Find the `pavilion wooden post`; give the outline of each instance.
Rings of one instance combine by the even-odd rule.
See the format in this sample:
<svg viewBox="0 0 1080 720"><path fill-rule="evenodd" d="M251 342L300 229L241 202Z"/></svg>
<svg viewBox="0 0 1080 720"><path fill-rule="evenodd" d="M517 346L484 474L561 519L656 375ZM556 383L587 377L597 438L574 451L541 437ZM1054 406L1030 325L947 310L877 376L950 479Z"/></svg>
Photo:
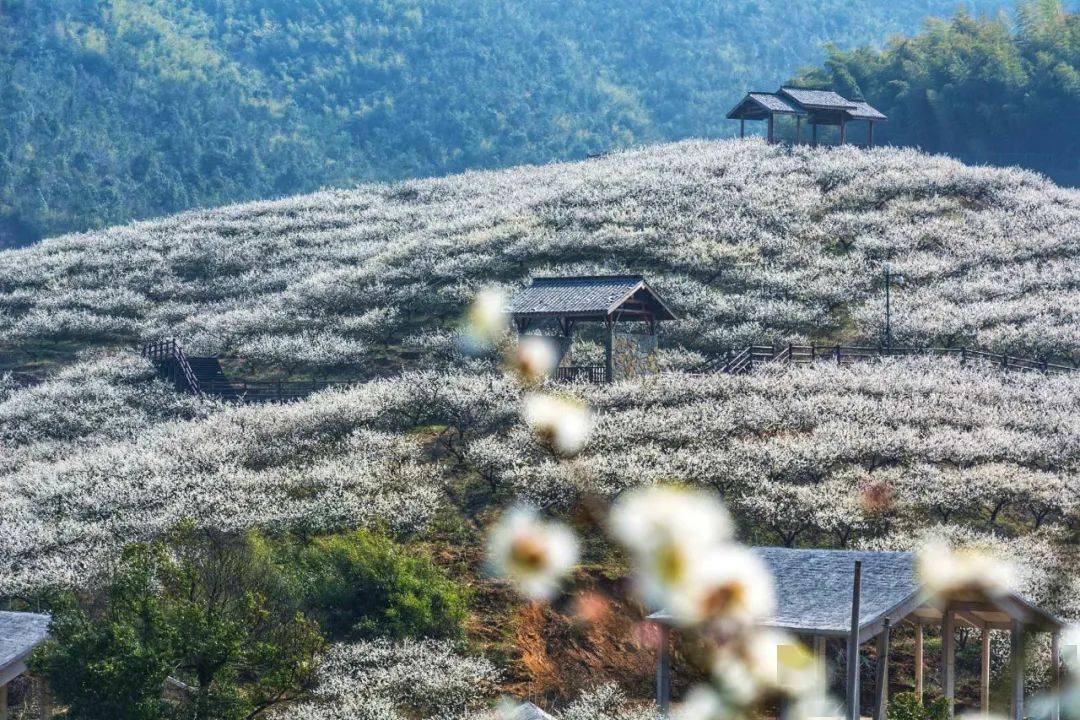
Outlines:
<svg viewBox="0 0 1080 720"><path fill-rule="evenodd" d="M874 144L874 121L868 121L868 147L872 148Z"/></svg>
<svg viewBox="0 0 1080 720"><path fill-rule="evenodd" d="M990 713L990 671L991 649L990 645L991 635L991 629L988 623L984 623L982 628L981 643L980 691L980 708L981 712L984 716L988 717Z"/></svg>
<svg viewBox="0 0 1080 720"><path fill-rule="evenodd" d="M774 115L770 113L768 118L767 129L767 140L770 145L774 142Z"/></svg>
<svg viewBox="0 0 1080 720"><path fill-rule="evenodd" d="M954 715L955 689L955 612L951 607L947 607L943 616L942 629L942 690L948 704L948 712L950 717Z"/></svg>
<svg viewBox="0 0 1080 720"><path fill-rule="evenodd" d="M795 145L799 145L801 142L801 116L796 115L796 124Z"/></svg>
<svg viewBox="0 0 1080 720"><path fill-rule="evenodd" d="M812 147L817 147L818 141L818 128L816 122L811 121L812 135Z"/></svg>
<svg viewBox="0 0 1080 720"><path fill-rule="evenodd" d="M613 382L613 318L609 315L605 320L605 362L606 382Z"/></svg>
<svg viewBox="0 0 1080 720"><path fill-rule="evenodd" d="M888 671L888 663L890 648L890 620L885 617L882 631L878 637L877 652L876 683L875 692L876 690L875 720L886 720L889 678Z"/></svg>
<svg viewBox="0 0 1080 720"><path fill-rule="evenodd" d="M1051 634L1051 689L1054 697L1051 712L1051 720L1060 720L1061 712L1061 703L1060 699L1061 687L1061 664L1060 641L1060 631L1054 630Z"/></svg>
<svg viewBox="0 0 1080 720"><path fill-rule="evenodd" d="M828 649L827 641L824 635L815 635L813 638L813 657L814 663L818 664L818 672L821 676L821 687L824 688L828 687L828 665L825 664L825 654Z"/></svg>
<svg viewBox="0 0 1080 720"><path fill-rule="evenodd" d="M915 692L920 702L923 700L924 688L924 638L923 625L921 619L916 618L915 625L915 641L914 656Z"/></svg>
<svg viewBox="0 0 1080 720"><path fill-rule="evenodd" d="M1024 628L1021 620L1013 619L1011 630L1011 654L1012 696L1012 715L1015 720L1023 720L1024 716Z"/></svg>
<svg viewBox="0 0 1080 720"><path fill-rule="evenodd" d="M9 716L8 697L8 684L6 683L0 685L0 720L8 720Z"/></svg>
<svg viewBox="0 0 1080 720"><path fill-rule="evenodd" d="M839 144L843 146L846 142L846 124L844 118L841 117L840 122L839 131L840 133Z"/></svg>
<svg viewBox="0 0 1080 720"><path fill-rule="evenodd" d="M848 713L849 720L860 720L859 693L859 638L862 561L854 561L854 574L850 631L847 644L847 653L846 682Z"/></svg>
<svg viewBox="0 0 1080 720"><path fill-rule="evenodd" d="M745 118L740 118L740 138L744 138L745 136Z"/></svg>
<svg viewBox="0 0 1080 720"><path fill-rule="evenodd" d="M670 627L665 623L658 620L658 644L656 690L656 701L662 716L666 716L668 712L670 701L671 679L670 662Z"/></svg>

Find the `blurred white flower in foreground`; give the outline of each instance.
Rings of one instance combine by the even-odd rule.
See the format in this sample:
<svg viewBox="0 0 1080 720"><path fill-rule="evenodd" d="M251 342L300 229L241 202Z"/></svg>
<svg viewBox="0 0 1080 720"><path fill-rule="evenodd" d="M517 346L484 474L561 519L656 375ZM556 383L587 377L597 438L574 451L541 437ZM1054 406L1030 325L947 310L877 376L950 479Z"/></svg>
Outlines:
<svg viewBox="0 0 1080 720"><path fill-rule="evenodd" d="M510 580L521 594L531 599L544 600L554 596L563 578L572 570L578 559L579 547L577 538L569 528L560 523L541 520L531 508L517 508L506 513L492 529L489 535L487 551L488 562L495 573Z"/></svg>
<svg viewBox="0 0 1080 720"><path fill-rule="evenodd" d="M918 573L927 591L934 597L945 598L968 591L982 592L992 595L1008 592L1014 584L1013 570L1010 564L983 551L972 548L954 548L944 541L931 541L919 550L917 566Z"/></svg>
<svg viewBox="0 0 1080 720"><path fill-rule="evenodd" d="M732 716L729 709L719 694L708 685L695 685L689 692L685 700L675 708L672 714L672 720L718 720Z"/></svg>
<svg viewBox="0 0 1080 720"><path fill-rule="evenodd" d="M559 360L558 353L555 343L551 338L540 336L522 336L519 341L511 359L511 364L513 368L524 382L533 383L544 380L552 374Z"/></svg>
<svg viewBox="0 0 1080 720"><path fill-rule="evenodd" d="M523 416L526 422L533 431L559 454L565 457L571 457L579 453L587 443L592 431L593 419L590 409L584 404L578 401L540 393L531 393L524 398Z"/></svg>
<svg viewBox="0 0 1080 720"><path fill-rule="evenodd" d="M755 553L741 546L725 545L711 551L691 556L685 584L670 587L664 606L678 624L688 625L710 622L725 631L739 631L768 616L774 607L773 581L769 570Z"/></svg>
<svg viewBox="0 0 1080 720"><path fill-rule="evenodd" d="M700 584L712 576L700 562L720 549L731 537L731 523L727 512L716 496L703 491L666 486L654 486L628 492L617 501L611 512L609 521L612 534L630 551L634 564L638 592L653 609L669 609L669 603L678 612L677 621L684 621L690 616L702 614L688 610L695 604L705 602Z"/></svg>
<svg viewBox="0 0 1080 720"><path fill-rule="evenodd" d="M463 332L470 349L479 350L491 347L504 335L508 326L508 320L506 312L507 300L505 293L496 288L485 288L477 294L467 313Z"/></svg>
<svg viewBox="0 0 1080 720"><path fill-rule="evenodd" d="M729 703L740 706L750 706L764 696L780 694L790 698L819 698L825 696L824 671L811 652L795 638L785 633L767 629L759 629L719 646L713 661L712 672L715 681Z"/></svg>

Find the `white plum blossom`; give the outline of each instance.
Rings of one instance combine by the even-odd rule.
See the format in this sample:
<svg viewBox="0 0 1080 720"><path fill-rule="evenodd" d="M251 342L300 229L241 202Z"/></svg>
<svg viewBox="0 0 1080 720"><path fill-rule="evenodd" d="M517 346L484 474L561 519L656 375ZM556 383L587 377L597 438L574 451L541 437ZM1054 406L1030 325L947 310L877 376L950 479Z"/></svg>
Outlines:
<svg viewBox="0 0 1080 720"><path fill-rule="evenodd" d="M926 590L930 595L943 601L968 591L977 591L991 595L1005 594L1014 588L1015 580L1010 564L1000 557L996 557L982 549L971 547L954 548L943 540L934 540L926 543L919 551L917 568L919 576Z"/></svg>
<svg viewBox="0 0 1080 720"><path fill-rule="evenodd" d="M545 393L534 392L524 397L522 413L525 421L538 437L548 443L559 455L570 457L578 454L588 442L593 426L592 414L588 407L579 401Z"/></svg>
<svg viewBox="0 0 1080 720"><path fill-rule="evenodd" d="M579 543L573 532L562 523L540 520L532 508L518 507L507 512L491 530L488 538L487 557L493 571L496 575L510 580L521 594L530 599L539 600L550 599L578 561Z"/></svg>

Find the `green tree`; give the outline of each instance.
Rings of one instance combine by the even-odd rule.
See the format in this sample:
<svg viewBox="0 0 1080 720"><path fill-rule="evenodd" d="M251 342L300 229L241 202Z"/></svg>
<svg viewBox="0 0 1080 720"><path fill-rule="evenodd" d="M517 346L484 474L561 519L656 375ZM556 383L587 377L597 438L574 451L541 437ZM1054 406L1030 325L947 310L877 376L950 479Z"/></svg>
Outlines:
<svg viewBox="0 0 1080 720"><path fill-rule="evenodd" d="M295 569L298 584L303 590L308 614L319 619L329 637L351 640L383 637L460 638L467 607L467 591L449 578L426 557L409 552L390 539L367 531L358 531L316 538L307 545L288 547L287 552L291 557L287 564Z"/></svg>
<svg viewBox="0 0 1080 720"><path fill-rule="evenodd" d="M30 666L46 678L59 700L69 707L68 717L89 720L112 718L150 719L176 716L197 719L241 720L260 716L267 708L303 697L314 680L315 656L323 642L315 624L301 613L298 593L272 559L265 540L255 532L237 535L198 529L186 523L158 542L128 546L116 570L107 579L97 601L78 602L70 596L55 609L48 642L33 655Z"/></svg>
<svg viewBox="0 0 1080 720"><path fill-rule="evenodd" d="M1068 12L1061 0L1034 0L1018 7L1015 32L1005 16L976 18L962 11L950 21L930 20L915 37L894 39L883 51L865 48L848 51L829 46L827 60L821 67L805 69L791 82L808 86L829 86L846 95L867 100L887 114L891 121L881 128L880 138L886 142L952 154L970 161L1020 165L1040 169L1062 182L1080 183L1080 135L1075 129L1080 99L1080 14Z"/></svg>

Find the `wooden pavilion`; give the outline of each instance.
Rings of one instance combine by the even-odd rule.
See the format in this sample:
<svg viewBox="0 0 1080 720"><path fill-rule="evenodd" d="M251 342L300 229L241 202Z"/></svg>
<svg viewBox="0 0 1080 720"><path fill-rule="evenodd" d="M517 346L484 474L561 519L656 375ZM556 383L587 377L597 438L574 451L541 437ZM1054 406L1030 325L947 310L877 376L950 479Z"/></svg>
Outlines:
<svg viewBox="0 0 1080 720"><path fill-rule="evenodd" d="M0 720L7 720L9 715L8 704L8 689L10 682L27 670L26 661L36 646L46 639L50 616L32 613L0 611Z"/></svg>
<svg viewBox="0 0 1080 720"><path fill-rule="evenodd" d="M609 383L615 376L613 353L613 335L616 325L623 322L643 323L654 340L658 322L676 319L675 315L641 275L597 275L564 277L537 277L509 303L508 311L520 336L530 332L554 330L561 341L561 349L564 354L569 347L575 328L582 323L596 322L604 324L605 363L604 367L582 366L558 367L555 379L572 380L582 379Z"/></svg>
<svg viewBox="0 0 1080 720"><path fill-rule="evenodd" d="M915 646L915 692L921 699L924 691L923 630L927 625L940 627L942 638L942 691L953 713L956 687L955 654L957 625L967 625L981 635L980 704L983 714L989 713L990 693L991 630L1008 631L1011 639L1012 719L1024 720L1024 681L1026 638L1032 632L1050 633L1052 681L1057 689L1060 683L1062 621L1014 593L990 596L974 593L949 600L943 607L928 595L917 580L913 553L774 548L755 549L773 574L777 598L775 611L763 625L786 631L808 642L823 665L831 642L841 641L846 647L846 706L849 720L861 718L859 676L860 647L869 642L876 643L874 720L885 720L888 700L890 635L902 623L913 627ZM666 711L670 693L670 668L668 642L670 616L662 612L649 617L661 625L663 638L657 665L657 700ZM1053 714L1053 720L1060 718L1059 708Z"/></svg>
<svg viewBox="0 0 1080 720"><path fill-rule="evenodd" d="M745 137L745 120L767 121L766 137L769 143L775 142L775 119L779 116L795 117L796 126L794 143L801 144L802 126L804 121L811 126L811 144L816 146L818 142L818 126L835 126L839 128L839 145L847 144L847 128L849 123L858 121L867 123L867 147L872 147L874 142L874 127L876 123L888 121L886 116L865 102L848 100L832 90L783 87L774 93L762 92L750 92L728 113L727 118L740 120L740 137Z"/></svg>

